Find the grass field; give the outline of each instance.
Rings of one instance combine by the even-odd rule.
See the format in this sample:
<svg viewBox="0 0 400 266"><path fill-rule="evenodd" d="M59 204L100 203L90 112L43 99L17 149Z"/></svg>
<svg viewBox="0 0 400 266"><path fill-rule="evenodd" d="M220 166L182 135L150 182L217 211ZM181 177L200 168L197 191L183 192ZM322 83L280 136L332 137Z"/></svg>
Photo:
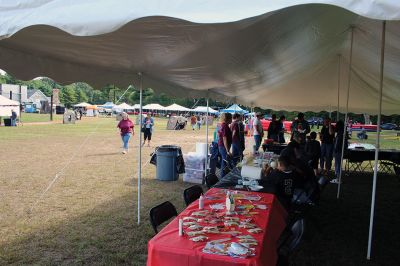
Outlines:
<svg viewBox="0 0 400 266"><path fill-rule="evenodd" d="M176 144L182 147L184 153L195 150L195 142L205 142L205 130L165 131L166 120L157 118L152 147L143 149L142 224L137 226L137 173L137 134L132 141L130 152L126 156L120 153L121 142L116 127L116 120L109 118L85 118L74 125L64 125L60 123L53 123L36 125L30 124L14 128L0 127L0 147L2 156L0 162L0 265L12 264L63 265L87 264L94 265L145 265L147 253L147 241L154 235L148 220L148 212L151 207L166 200L170 200L180 212L184 207L182 191L191 185L181 182L162 182L155 180L155 166L146 164L155 146L166 144ZM365 259L368 229L372 174L346 177L344 180L342 198L336 200L336 185L328 185L320 205L312 212L318 226L310 222L305 240L292 260L298 265L398 265L400 245L397 240L400 236L400 231L397 226L400 222L399 208L400 204L399 181L393 176L381 176L378 185L375 238L372 261L367 263ZM383 145L398 147L398 141Z"/></svg>
<svg viewBox="0 0 400 266"><path fill-rule="evenodd" d="M50 114L45 114L27 113L22 113L22 115L21 119L22 123L28 123L45 122L49 122L50 120ZM62 121L63 115L58 115L54 114L53 117L53 121Z"/></svg>

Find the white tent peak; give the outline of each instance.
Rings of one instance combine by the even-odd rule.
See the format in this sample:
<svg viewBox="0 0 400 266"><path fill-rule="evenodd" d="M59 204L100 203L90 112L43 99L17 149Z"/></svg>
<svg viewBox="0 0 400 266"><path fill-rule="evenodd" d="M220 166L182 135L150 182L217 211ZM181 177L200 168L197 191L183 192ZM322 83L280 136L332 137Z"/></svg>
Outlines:
<svg viewBox="0 0 400 266"><path fill-rule="evenodd" d="M172 111L191 111L191 109L184 107L175 103L170 105L166 107L165 106L165 110Z"/></svg>
<svg viewBox="0 0 400 266"><path fill-rule="evenodd" d="M148 104L142 107L143 109L148 110L165 110L165 107L157 103L152 103L154 104Z"/></svg>
<svg viewBox="0 0 400 266"><path fill-rule="evenodd" d="M86 102L84 102L74 105L74 107L85 107L92 106L92 105Z"/></svg>
<svg viewBox="0 0 400 266"><path fill-rule="evenodd" d="M197 106L196 108L192 109L193 112L206 113L207 113L207 106ZM209 113L213 114L218 113L218 111L210 107L209 106L208 111Z"/></svg>

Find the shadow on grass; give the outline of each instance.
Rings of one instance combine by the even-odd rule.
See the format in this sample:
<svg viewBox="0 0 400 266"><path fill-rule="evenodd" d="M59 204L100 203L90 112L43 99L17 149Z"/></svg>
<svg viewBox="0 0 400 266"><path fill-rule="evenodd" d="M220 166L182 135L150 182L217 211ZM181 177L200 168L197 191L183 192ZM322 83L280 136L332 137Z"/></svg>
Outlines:
<svg viewBox="0 0 400 266"><path fill-rule="evenodd" d="M84 215L69 220L57 226L50 227L27 236L22 236L19 240L0 246L0 264L55 264L59 265L84 264L107 265L111 264L132 265L145 265L147 253L147 242L154 234L148 220L148 212L151 207L166 200L170 200L180 211L184 208L182 197L183 189L191 185L180 182L171 182L167 183L154 180L143 180L144 184L143 192L142 221L141 225L137 225L136 192L131 194L122 196L95 208ZM307 224L308 228L305 239L291 261L293 265L397 265L400 259L399 248L400 200L400 183L393 177L380 177L378 182L376 216L372 261L366 262L366 258L371 193L372 175L346 177L343 187L341 200L336 200L336 185L329 185L324 192L320 205L313 210L313 215L322 228L319 232L311 222Z"/></svg>
<svg viewBox="0 0 400 266"><path fill-rule="evenodd" d="M120 197L101 205L96 206L93 210L79 217L72 217L58 226L50 227L27 236L23 236L18 240L0 246L0 265L12 264L69 265L83 264L98 265L145 265L147 257L147 242L154 234L149 222L148 213L151 207L169 199L181 211L184 207L182 196L183 190L189 185L182 182L164 182L153 180L143 180L142 199L141 224L137 226L137 217L136 192Z"/></svg>

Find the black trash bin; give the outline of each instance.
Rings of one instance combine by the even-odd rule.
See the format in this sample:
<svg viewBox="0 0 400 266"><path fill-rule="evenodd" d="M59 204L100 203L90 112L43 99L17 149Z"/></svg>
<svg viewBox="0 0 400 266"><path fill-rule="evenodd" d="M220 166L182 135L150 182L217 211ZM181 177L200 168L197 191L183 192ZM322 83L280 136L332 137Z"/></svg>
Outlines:
<svg viewBox="0 0 400 266"><path fill-rule="evenodd" d="M156 148L155 154L156 158L155 162L156 166L156 176L158 180L167 181L174 181L178 180L179 175L180 171L180 165L182 158L182 152L180 146L168 145L163 145Z"/></svg>
<svg viewBox="0 0 400 266"><path fill-rule="evenodd" d="M9 118L5 118L3 119L4 121L4 125L7 126L11 126L11 119Z"/></svg>

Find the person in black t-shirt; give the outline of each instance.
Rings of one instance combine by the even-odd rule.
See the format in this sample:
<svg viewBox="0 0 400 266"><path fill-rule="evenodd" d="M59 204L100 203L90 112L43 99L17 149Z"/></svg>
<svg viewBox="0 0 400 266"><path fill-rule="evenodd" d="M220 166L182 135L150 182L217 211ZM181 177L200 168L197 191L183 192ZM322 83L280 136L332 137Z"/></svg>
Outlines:
<svg viewBox="0 0 400 266"><path fill-rule="evenodd" d="M301 183L301 178L295 168L291 166L290 159L286 156L280 156L278 160L278 169L269 171L268 172L263 182L265 186L272 187L275 194L280 200L285 207L289 207L295 189L299 187Z"/></svg>
<svg viewBox="0 0 400 266"><path fill-rule="evenodd" d="M324 123L320 133L321 147L320 167L322 172L324 172L324 174L329 174L327 173L331 170L333 155L333 147L335 134L333 126L331 124L331 119L327 116L324 121Z"/></svg>
<svg viewBox="0 0 400 266"><path fill-rule="evenodd" d="M306 153L309 158L311 162L311 166L314 171L315 175L317 175L318 169L318 162L321 156L321 149L319 141L316 140L317 135L314 131L310 133L310 140L307 141L305 151L306 149Z"/></svg>

